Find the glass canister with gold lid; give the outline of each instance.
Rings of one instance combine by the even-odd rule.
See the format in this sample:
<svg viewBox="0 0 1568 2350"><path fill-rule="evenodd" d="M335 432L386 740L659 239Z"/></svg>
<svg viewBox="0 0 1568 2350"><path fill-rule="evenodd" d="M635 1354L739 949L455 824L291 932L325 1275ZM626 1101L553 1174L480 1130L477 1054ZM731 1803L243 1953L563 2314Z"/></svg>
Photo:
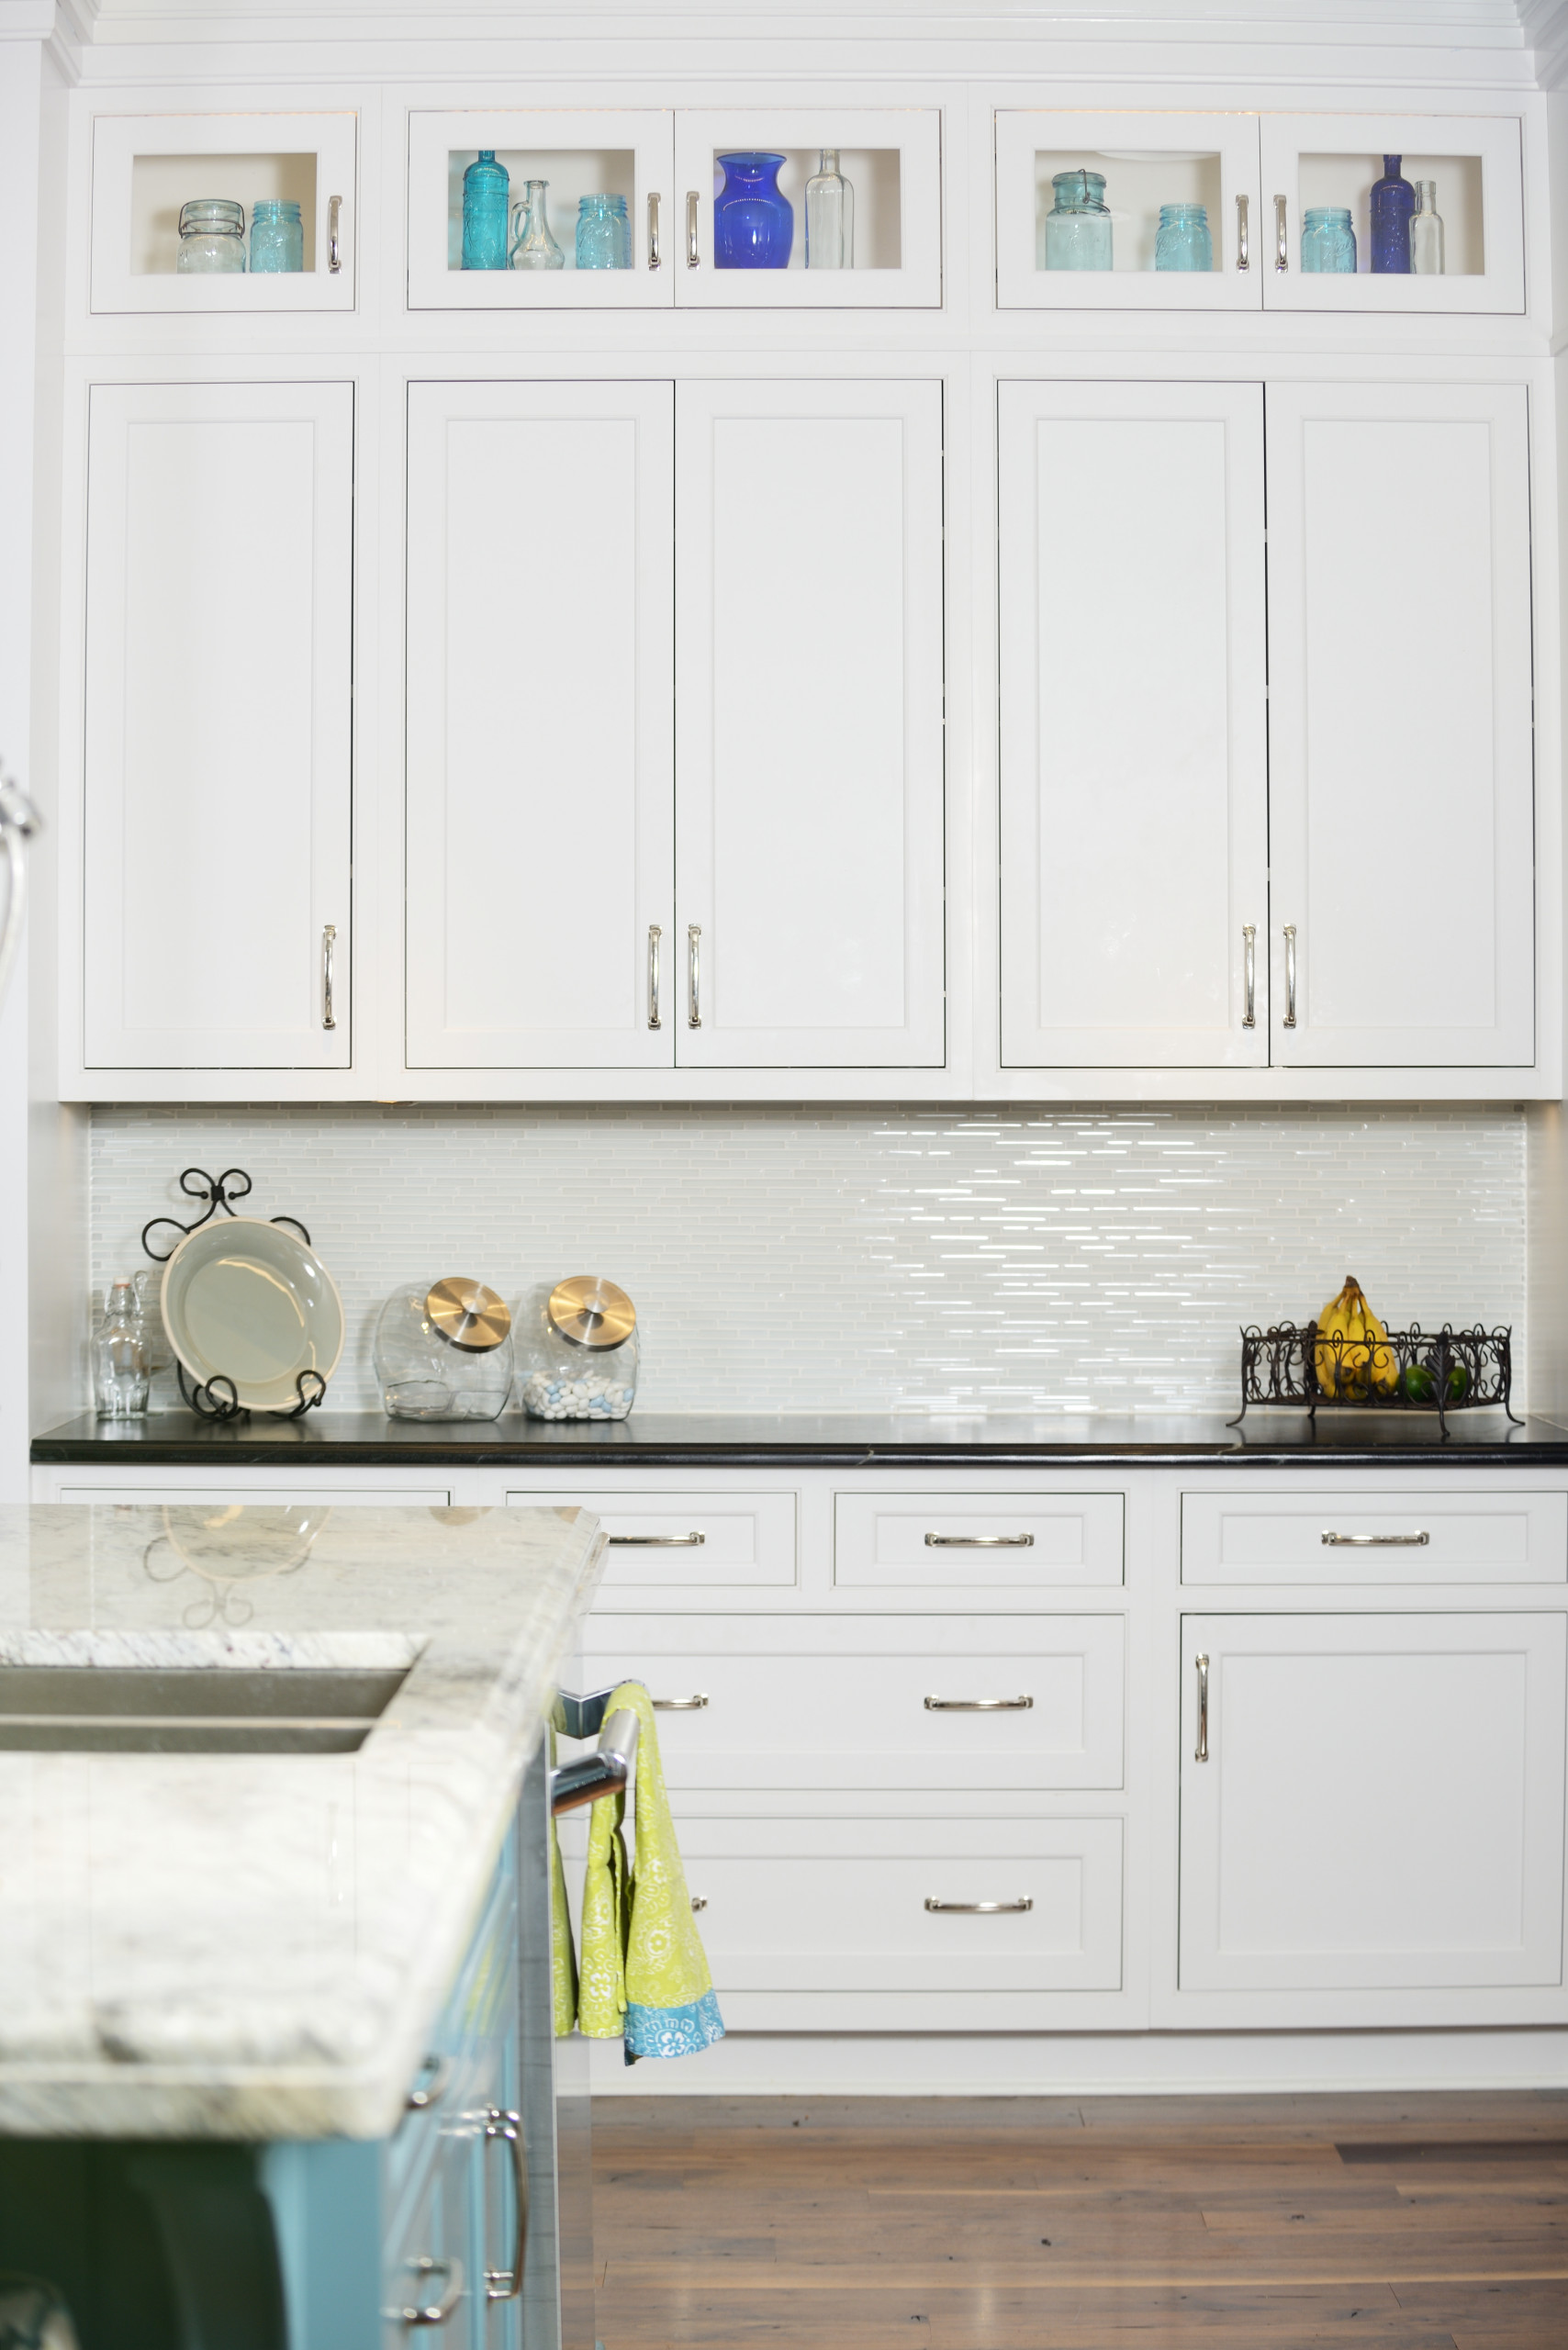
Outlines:
<svg viewBox="0 0 1568 2350"><path fill-rule="evenodd" d="M600 1277L577 1275L526 1301L518 1313L518 1377L521 1405L527 1415L543 1419L622 1419L629 1415L634 1399L640 1355L635 1307L626 1292Z"/></svg>
<svg viewBox="0 0 1568 2350"><path fill-rule="evenodd" d="M375 1344L375 1369L387 1416L421 1420L492 1420L499 1416L510 1396L513 1371L512 1327L510 1311L497 1292L465 1277L449 1277L430 1285L410 1282L393 1293L380 1312Z"/></svg>

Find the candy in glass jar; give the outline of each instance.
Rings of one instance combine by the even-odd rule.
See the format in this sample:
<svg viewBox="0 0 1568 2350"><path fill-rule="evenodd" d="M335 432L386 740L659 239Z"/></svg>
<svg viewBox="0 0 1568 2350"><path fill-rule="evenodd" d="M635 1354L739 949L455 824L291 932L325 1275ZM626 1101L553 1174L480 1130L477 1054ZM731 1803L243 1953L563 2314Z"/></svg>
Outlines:
<svg viewBox="0 0 1568 2350"><path fill-rule="evenodd" d="M578 1275L520 1305L518 1315L518 1374L521 1404L529 1416L547 1420L625 1418L634 1400L639 1356L635 1309L625 1291L599 1277Z"/></svg>

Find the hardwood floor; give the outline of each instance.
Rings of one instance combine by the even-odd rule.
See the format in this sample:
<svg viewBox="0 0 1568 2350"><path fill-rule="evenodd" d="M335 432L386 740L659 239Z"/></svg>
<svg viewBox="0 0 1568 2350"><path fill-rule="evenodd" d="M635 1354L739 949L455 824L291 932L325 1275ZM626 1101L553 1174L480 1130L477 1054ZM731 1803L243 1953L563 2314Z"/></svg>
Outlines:
<svg viewBox="0 0 1568 2350"><path fill-rule="evenodd" d="M1318 2345L1365 2344L1379 2350L1568 2350L1568 2091L1512 2094L970 2099L598 2098L594 2109L599 2327L606 2350L721 2350L766 2344L786 2350L1318 2350Z"/></svg>

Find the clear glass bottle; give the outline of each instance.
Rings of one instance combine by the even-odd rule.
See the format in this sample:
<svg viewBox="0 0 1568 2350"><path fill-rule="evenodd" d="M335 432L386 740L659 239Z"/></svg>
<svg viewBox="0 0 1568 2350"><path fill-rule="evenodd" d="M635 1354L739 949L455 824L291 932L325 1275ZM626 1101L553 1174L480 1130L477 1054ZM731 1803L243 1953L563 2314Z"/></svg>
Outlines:
<svg viewBox="0 0 1568 2350"><path fill-rule="evenodd" d="M532 178L524 183L524 201L513 207L511 217L512 239L508 265L512 271L559 271L565 267L565 253L552 234L548 223L546 199L548 182Z"/></svg>
<svg viewBox="0 0 1568 2350"><path fill-rule="evenodd" d="M631 233L625 197L609 193L595 193L580 197L576 237L576 260L578 270L628 269L631 265Z"/></svg>
<svg viewBox="0 0 1568 2350"><path fill-rule="evenodd" d="M112 1283L105 1316L92 1337L92 1360L96 1414L99 1419L120 1420L141 1416L147 1412L151 1371L149 1348L130 1277L118 1277Z"/></svg>
<svg viewBox="0 0 1568 2350"><path fill-rule="evenodd" d="M380 1312L374 1346L374 1366L387 1416L423 1421L495 1420L505 1408L512 1386L513 1360L510 1312L497 1292L461 1276L432 1283L409 1282L394 1292Z"/></svg>
<svg viewBox="0 0 1568 2350"><path fill-rule="evenodd" d="M626 1292L599 1277L579 1275L534 1294L519 1305L517 1319L517 1373L521 1404L528 1416L548 1420L622 1420L633 1409L640 1359L635 1308Z"/></svg>
<svg viewBox="0 0 1568 2350"><path fill-rule="evenodd" d="M462 267L465 270L505 270L508 263L510 173L498 161L495 151L481 150L464 173L462 235Z"/></svg>
<svg viewBox="0 0 1568 2350"><path fill-rule="evenodd" d="M252 205L250 242L250 269L252 274L302 272L304 267L303 229L300 205L289 199L259 199Z"/></svg>
<svg viewBox="0 0 1568 2350"><path fill-rule="evenodd" d="M182 206L179 219L180 246L176 259L176 274L243 274L246 268L244 208L232 199L192 199Z"/></svg>
<svg viewBox="0 0 1568 2350"><path fill-rule="evenodd" d="M819 171L808 180L804 194L805 229L805 266L809 269L849 269L854 267L854 189L839 172L839 151L820 151Z"/></svg>
<svg viewBox="0 0 1568 2350"><path fill-rule="evenodd" d="M1306 207L1301 241L1300 266L1304 274L1355 274L1357 264L1357 246L1351 212L1346 207Z"/></svg>
<svg viewBox="0 0 1568 2350"><path fill-rule="evenodd" d="M1113 235L1111 213L1104 202L1104 176L1083 168L1053 174L1054 206L1043 223L1040 245L1040 267L1050 270L1109 271L1113 266Z"/></svg>
<svg viewBox="0 0 1568 2350"><path fill-rule="evenodd" d="M1371 246L1370 264L1372 274L1410 274L1410 224L1415 207L1415 189L1402 175L1400 155L1383 155L1384 174L1372 185L1370 197Z"/></svg>
<svg viewBox="0 0 1568 2350"><path fill-rule="evenodd" d="M1182 202L1160 205L1156 240L1154 266L1157 271L1211 272L1213 268L1213 245L1206 207L1204 204Z"/></svg>
<svg viewBox="0 0 1568 2350"><path fill-rule="evenodd" d="M1436 183L1430 179L1416 182L1417 204L1409 223L1410 270L1412 274L1441 275L1445 271L1443 223L1436 209Z"/></svg>

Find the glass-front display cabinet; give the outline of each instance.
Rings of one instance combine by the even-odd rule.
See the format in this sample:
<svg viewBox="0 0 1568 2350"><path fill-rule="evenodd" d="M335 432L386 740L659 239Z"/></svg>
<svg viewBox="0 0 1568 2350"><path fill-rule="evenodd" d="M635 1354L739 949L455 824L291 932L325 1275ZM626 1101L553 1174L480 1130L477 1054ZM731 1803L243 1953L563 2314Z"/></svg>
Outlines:
<svg viewBox="0 0 1568 2350"><path fill-rule="evenodd" d="M90 305L93 313L342 311L353 308L358 118L344 112L97 116L93 126Z"/></svg>

